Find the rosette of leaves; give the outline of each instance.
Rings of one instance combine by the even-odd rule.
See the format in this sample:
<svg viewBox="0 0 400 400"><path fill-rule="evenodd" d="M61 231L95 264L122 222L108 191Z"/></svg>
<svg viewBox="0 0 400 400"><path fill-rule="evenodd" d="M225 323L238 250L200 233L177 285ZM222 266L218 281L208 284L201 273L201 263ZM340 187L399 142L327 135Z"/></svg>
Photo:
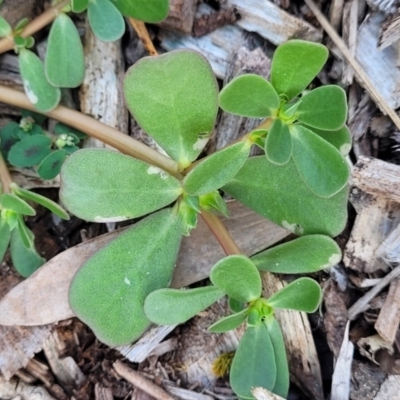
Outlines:
<svg viewBox="0 0 400 400"><path fill-rule="evenodd" d="M0 149L4 158L13 166L18 167L31 167L38 166L37 171L38 175L43 179L53 179L60 173L61 167L67 156L78 150L78 144L86 135L77 130L60 123L56 124L53 137L48 137L40 125L46 118L35 113L24 111L20 123L12 122L8 124L0 130Z"/></svg>
<svg viewBox="0 0 400 400"><path fill-rule="evenodd" d="M36 216L36 212L27 201L32 201L45 207L55 214L64 219L69 219L69 215L56 203L36 193L23 189L13 183L10 185L11 193L2 193L0 196L0 260L3 260L5 254L9 246L12 261L15 268L23 277L28 277L45 262L45 259L39 255L35 248L34 241L34 233L25 225L24 216Z"/></svg>
<svg viewBox="0 0 400 400"><path fill-rule="evenodd" d="M233 389L240 398L253 399L251 388L262 386L285 398L289 387L289 372L284 344L280 327L274 316L274 309L290 309L298 311L315 312L321 300L321 290L317 282L309 278L303 277L295 280L267 299L262 297L262 286L260 271L266 271L286 274L315 272L335 265L341 258L341 251L333 240L323 235L308 235L263 252L251 259L243 255L235 255L226 257L213 266L210 273L210 278L213 285L194 289L159 289L148 295L145 301L144 311L150 320L160 325L169 325L183 323L225 295L229 296L229 301L233 314L223 318L209 327L210 332L220 333L237 328L241 323L246 323L246 329L234 357L230 373L230 382Z"/></svg>
<svg viewBox="0 0 400 400"><path fill-rule="evenodd" d="M344 157L349 152L351 143L349 132L345 125L347 114L346 96L343 89L335 85L327 85L308 91L304 91L324 65L328 57L328 49L322 45L293 39L278 47L273 57L271 69L271 83L258 75L248 74L237 77L224 87L220 94L219 100L221 108L228 112L244 116L269 119L254 134L255 142L264 149L268 163L288 169L292 163L304 183L315 195L324 198L330 198L340 193L347 184L349 176L349 167Z"/></svg>

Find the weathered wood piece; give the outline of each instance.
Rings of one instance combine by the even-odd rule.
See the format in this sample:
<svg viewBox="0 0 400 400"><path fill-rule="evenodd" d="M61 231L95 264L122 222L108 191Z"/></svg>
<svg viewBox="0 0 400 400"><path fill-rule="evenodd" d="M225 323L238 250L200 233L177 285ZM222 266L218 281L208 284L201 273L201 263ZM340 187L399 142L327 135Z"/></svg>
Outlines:
<svg viewBox="0 0 400 400"><path fill-rule="evenodd" d="M85 54L85 76L84 81L80 88L80 105L82 113L90 115L102 122L127 134L128 128L128 112L125 106L123 97L122 84L124 73L124 64L120 41L110 42L106 43L99 40L87 25L84 50ZM97 139L88 138L85 145L87 147L101 147L111 148Z"/></svg>
<svg viewBox="0 0 400 400"><path fill-rule="evenodd" d="M373 9L371 10L378 10L384 13L389 13L393 11L394 11L394 7L396 7L396 0L366 0L367 4Z"/></svg>
<svg viewBox="0 0 400 400"><path fill-rule="evenodd" d="M222 8L218 11L209 14L203 15L195 19L193 23L192 34L194 37L198 37L203 36L220 28L228 24L232 24L236 22L239 16L235 8L230 7L228 8Z"/></svg>
<svg viewBox="0 0 400 400"><path fill-rule="evenodd" d="M191 33L195 14L197 1L195 0L170 0L169 11L168 17L158 25L163 28L180 32L187 33L187 34Z"/></svg>
<svg viewBox="0 0 400 400"><path fill-rule="evenodd" d="M256 400L283 400L285 399L263 388L259 387L252 390L252 393Z"/></svg>
<svg viewBox="0 0 400 400"><path fill-rule="evenodd" d="M347 322L342 344L339 355L336 362L335 369L333 374L332 381L331 400L337 400L348 399L350 394L351 371L352 361L353 361L354 347L353 343L349 339L349 327L350 323Z"/></svg>
<svg viewBox="0 0 400 400"><path fill-rule="evenodd" d="M258 0L227 0L227 5L236 7L241 17L236 24L242 28L248 31L257 33L275 45L279 45L290 39L296 38L318 42L322 41L322 32L306 22L289 14L270 1L265 0L261 2Z"/></svg>
<svg viewBox="0 0 400 400"><path fill-rule="evenodd" d="M261 123L262 119L252 118L247 118L222 111L219 116L216 128L216 134L211 137L209 145L211 152L222 148L228 145L247 133L255 129ZM260 48L250 51L245 45L232 54L233 57L224 80L224 86L237 76L247 73L254 73L262 76L268 80L271 61L263 52Z"/></svg>
<svg viewBox="0 0 400 400"><path fill-rule="evenodd" d="M113 393L112 395L112 390L103 386L98 383L96 383L95 386L95 400L114 400Z"/></svg>
<svg viewBox="0 0 400 400"><path fill-rule="evenodd" d="M56 400L54 397L50 396L44 388L26 384L26 383L14 379L12 380L7 380L0 376L0 399L8 399L19 400L23 399L36 400Z"/></svg>
<svg viewBox="0 0 400 400"><path fill-rule="evenodd" d="M348 243L344 253L344 263L347 267L368 273L381 269L386 270L388 265L379 257L376 251L389 234L400 222L400 167L396 165L375 159L364 157L360 157L352 172L352 182L354 186L350 194L350 199L358 214Z"/></svg>
<svg viewBox="0 0 400 400"><path fill-rule="evenodd" d="M383 306L378 316L378 318L374 326L376 330L385 341L391 344L395 341L396 336L400 322L400 278L395 278L390 285L387 297Z"/></svg>
<svg viewBox="0 0 400 400"><path fill-rule="evenodd" d="M124 230L119 230L82 243L59 254L50 260L30 277L7 293L0 302L0 324L13 325L39 325L58 321L74 316L68 302L68 290L72 277L82 264L98 250ZM224 254L218 243L213 237L201 219L197 228L192 232L191 236L183 239L172 283L174 287L186 286L206 277L211 268ZM224 222L236 242L245 254L251 255L273 245L287 236L289 232L258 215L236 201L228 202L231 217Z"/></svg>
<svg viewBox="0 0 400 400"><path fill-rule="evenodd" d="M374 398L373 400L396 400L399 398L400 388L400 376L398 375L391 375L387 377L387 378L382 384L378 392Z"/></svg>
<svg viewBox="0 0 400 400"><path fill-rule="evenodd" d="M342 35L344 40L348 47L350 52L353 57L355 56L356 48L357 37L358 21L358 6L359 0L352 0L345 4L343 12L343 20ZM350 66L348 62L345 62L344 65L342 77L342 83L347 86L353 82L354 74L354 69Z"/></svg>
<svg viewBox="0 0 400 400"><path fill-rule="evenodd" d="M23 85L21 77L19 73L19 67L18 56L11 54L6 53L0 56L0 83L4 85L10 86L22 90Z"/></svg>
<svg viewBox="0 0 400 400"><path fill-rule="evenodd" d="M215 397L205 394L196 392L178 387L166 381L164 384L165 389L175 398L189 400L211 400L215 399Z"/></svg>
<svg viewBox="0 0 400 400"><path fill-rule="evenodd" d="M382 25L381 31L379 37L379 47L378 45L379 50L382 50L389 46L394 45L398 45L398 41L400 40L400 9L394 15L390 16L388 20Z"/></svg>
<svg viewBox="0 0 400 400"><path fill-rule="evenodd" d="M392 47L388 47L382 50L378 50L378 41L381 26L384 20L384 16L378 13L369 15L362 24L359 29L357 37L356 58L373 84L375 88L379 88L380 93L390 107L397 109L400 105L400 70L396 67L397 63L397 54L396 49Z"/></svg>
<svg viewBox="0 0 400 400"><path fill-rule="evenodd" d="M341 24L343 11L344 0L334 0L331 2L329 14L329 19L332 26L338 32Z"/></svg>

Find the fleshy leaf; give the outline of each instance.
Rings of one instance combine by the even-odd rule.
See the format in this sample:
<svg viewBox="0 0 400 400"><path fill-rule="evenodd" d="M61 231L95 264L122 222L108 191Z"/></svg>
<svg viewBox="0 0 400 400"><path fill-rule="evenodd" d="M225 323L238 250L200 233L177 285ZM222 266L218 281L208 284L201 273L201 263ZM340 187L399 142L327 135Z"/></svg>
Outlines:
<svg viewBox="0 0 400 400"><path fill-rule="evenodd" d="M70 212L87 221L99 222L120 221L141 216L161 208L173 202L180 194L182 190L179 181L161 169L131 157L113 151L101 149L86 149L75 152L64 162L61 172L61 184L60 197L63 203Z"/></svg>
<svg viewBox="0 0 400 400"><path fill-rule="evenodd" d="M43 179L54 179L60 172L63 163L68 155L67 151L61 150L51 152L45 159L43 159L38 168L37 172L39 176Z"/></svg>
<svg viewBox="0 0 400 400"><path fill-rule="evenodd" d="M276 363L272 343L268 331L262 322L254 326L248 326L244 334L241 339L233 360L230 372L230 384L235 393L242 399L253 399L251 391L254 387L261 387L272 390L275 384L277 371L276 370Z"/></svg>
<svg viewBox="0 0 400 400"><path fill-rule="evenodd" d="M219 320L210 326L208 329L210 332L219 333L227 332L227 331L235 329L245 321L249 312L247 308L237 313L230 315Z"/></svg>
<svg viewBox="0 0 400 400"><path fill-rule="evenodd" d="M241 255L232 255L222 259L213 266L210 272L210 279L213 284L225 292L229 296L239 301L246 302L252 301L258 299L261 294L261 278L257 269L248 257Z"/></svg>
<svg viewBox="0 0 400 400"><path fill-rule="evenodd" d="M69 135L73 134L73 136L75 136L81 140L82 139L86 138L87 136L86 134L76 129L66 125L62 123L57 123L54 128L54 133L58 135L66 134Z"/></svg>
<svg viewBox="0 0 400 400"><path fill-rule="evenodd" d="M297 109L297 119L301 122L315 128L326 130L336 130L340 128L345 124L347 116L347 104L345 91L340 87L336 85L327 85L316 88L302 97L299 105Z"/></svg>
<svg viewBox="0 0 400 400"><path fill-rule="evenodd" d="M150 324L144 312L144 304L146 296L155 290L168 286L171 279L178 251L181 238L177 219L170 209L165 209L142 220L119 236L91 257L76 274L72 282L69 293L69 298L71 307L78 317L92 328L99 340L111 346L116 346L130 343L139 337Z"/></svg>
<svg viewBox="0 0 400 400"><path fill-rule="evenodd" d="M203 195L214 191L226 184L237 174L249 156L251 145L250 143L241 141L212 154L204 159L191 170L185 177L183 181L183 186L186 191L192 195Z"/></svg>
<svg viewBox="0 0 400 400"><path fill-rule="evenodd" d="M61 218L66 220L70 219L69 215L63 208L53 201L41 195L19 187L19 186L14 183L10 185L12 192L16 194L20 197L24 199L29 200L41 205L49 210L53 213Z"/></svg>
<svg viewBox="0 0 400 400"><path fill-rule="evenodd" d="M294 162L301 177L309 188L318 196L323 197L331 197L343 189L348 182L349 178L350 170L346 161L336 148L308 129L300 125L294 125L291 130L292 136L293 150L292 155Z"/></svg>
<svg viewBox="0 0 400 400"><path fill-rule="evenodd" d="M31 167L39 164L43 159L49 155L51 151L50 147L51 143L51 139L46 136L42 135L36 135L32 136L29 136L14 145L9 152L8 157L8 161L13 165L19 167Z"/></svg>
<svg viewBox="0 0 400 400"><path fill-rule="evenodd" d="M43 115L33 111L24 109L21 109L21 116L25 118L29 118L28 117L32 118L35 122L35 123L40 125L43 124L47 117L46 115Z"/></svg>
<svg viewBox="0 0 400 400"><path fill-rule="evenodd" d="M89 2L87 9L89 22L94 34L101 40L105 42L109 42L117 40L122 37L125 30L125 22L120 12L113 3L111 0L94 0Z"/></svg>
<svg viewBox="0 0 400 400"><path fill-rule="evenodd" d="M346 156L350 152L352 144L352 139L351 134L349 128L344 124L343 127L337 130L333 131L328 131L306 126L305 127L315 133L322 138L337 148L342 156Z"/></svg>
<svg viewBox="0 0 400 400"><path fill-rule="evenodd" d="M1 218L0 219L0 264L3 259L9 245L11 237L11 233L10 230L9 225L5 219Z"/></svg>
<svg viewBox="0 0 400 400"><path fill-rule="evenodd" d="M19 215L18 220L17 231L18 229L19 236L24 246L29 250L34 249L34 236L26 225L21 215Z"/></svg>
<svg viewBox="0 0 400 400"><path fill-rule="evenodd" d="M269 161L275 164L282 165L286 164L289 160L292 153L292 142L290 133L288 125L284 123L279 119L275 119L267 136L265 147L265 152L267 157Z"/></svg>
<svg viewBox="0 0 400 400"><path fill-rule="evenodd" d="M285 95L288 102L302 92L309 84L320 71L327 60L328 56L328 51L326 47L320 44L299 40L290 40L277 48L274 54L271 67L271 82L273 86L280 95Z"/></svg>
<svg viewBox="0 0 400 400"><path fill-rule="evenodd" d="M266 250L252 257L251 259L256 267L260 270L286 274L301 274L314 272L334 266L341 260L341 251L335 241L327 236L323 235L307 235L282 244Z"/></svg>
<svg viewBox="0 0 400 400"><path fill-rule="evenodd" d="M348 188L346 187L330 198L322 198L314 194L305 184L299 174L292 159L282 167L269 163L265 156L251 157L236 176L223 190L241 202L266 218L299 235L314 234L325 234L333 237L338 235L344 228L347 218L347 204Z"/></svg>
<svg viewBox="0 0 400 400"><path fill-rule="evenodd" d="M35 248L27 248L24 244L21 237L18 229L14 229L11 233L11 240L10 247L11 257L13 264L15 268L20 274L22 276L26 278L30 276L34 272L42 265L44 264L46 260L38 254ZM27 228L32 241L34 237L33 233Z"/></svg>
<svg viewBox="0 0 400 400"><path fill-rule="evenodd" d="M144 22L153 23L161 22L163 20L167 17L169 9L169 0L134 0L136 1L128 0L111 0L123 15L129 17L144 21Z"/></svg>
<svg viewBox="0 0 400 400"><path fill-rule="evenodd" d="M11 122L8 124L0 129L0 144L1 152L4 158L7 159L9 151L14 144L18 142L18 138L17 138L15 133L19 130L19 125L15 122Z"/></svg>
<svg viewBox="0 0 400 400"><path fill-rule="evenodd" d="M232 298L233 297L229 297L228 300L228 304L231 311L235 313L241 312L244 308L245 307L245 303Z"/></svg>
<svg viewBox="0 0 400 400"><path fill-rule="evenodd" d="M287 357L283 338L280 326L276 319L272 316L265 320L265 325L270 336L271 341L274 352L276 368L276 380L272 392L286 399L288 393L289 387L289 371Z"/></svg>
<svg viewBox="0 0 400 400"><path fill-rule="evenodd" d="M28 215L28 216L32 216L36 215L36 211L27 203L26 202L15 195L10 193L5 193L0 196L1 202L1 206L4 208L9 209L19 214Z"/></svg>
<svg viewBox="0 0 400 400"><path fill-rule="evenodd" d="M212 132L218 108L217 100L218 88L217 83L209 63L204 57L195 51L187 50L178 50L156 57L144 57L127 71L124 83L124 92L128 108L141 127L175 160L185 167L199 155Z"/></svg>
<svg viewBox="0 0 400 400"><path fill-rule="evenodd" d="M54 21L51 27L48 39L48 44L45 59L45 72L48 80L54 87L74 88L80 85L83 81L85 73L85 68L83 47L76 27L70 17L61 12Z"/></svg>
<svg viewBox="0 0 400 400"><path fill-rule="evenodd" d="M273 115L279 107L280 101L279 97L275 90L269 82L261 76L253 74L246 74L235 78L224 87L220 93L219 98L219 104L222 109L230 113L250 117L261 118Z"/></svg>
<svg viewBox="0 0 400 400"><path fill-rule="evenodd" d="M31 103L39 110L45 112L50 111L58 105L61 95L60 89L53 86L48 82L46 77L43 63L31 50L21 49L19 53L19 64L20 72L23 82L25 92Z"/></svg>
<svg viewBox="0 0 400 400"><path fill-rule="evenodd" d="M8 35L12 32L12 28L8 22L6 21L4 17L0 16L0 38L4 37Z"/></svg>
<svg viewBox="0 0 400 400"><path fill-rule="evenodd" d="M79 13L83 12L87 9L89 0L71 0L71 7L73 12L75 13Z"/></svg>
<svg viewBox="0 0 400 400"><path fill-rule="evenodd" d="M149 320L159 325L170 325L179 324L185 322L220 299L225 295L223 291L213 286L209 286L192 289L159 289L149 294L145 300L144 309L146 315Z"/></svg>
<svg viewBox="0 0 400 400"><path fill-rule="evenodd" d="M316 310L320 304L322 292L318 283L311 278L303 277L292 282L280 290L268 299L267 301L270 306L274 308L279 308L290 309L298 311L302 311L310 313Z"/></svg>

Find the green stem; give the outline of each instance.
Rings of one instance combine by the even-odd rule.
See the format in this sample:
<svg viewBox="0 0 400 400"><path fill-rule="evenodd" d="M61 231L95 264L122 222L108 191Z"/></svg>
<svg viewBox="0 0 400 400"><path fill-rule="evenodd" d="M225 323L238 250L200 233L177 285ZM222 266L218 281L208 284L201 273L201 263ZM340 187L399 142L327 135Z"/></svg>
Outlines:
<svg viewBox="0 0 400 400"><path fill-rule="evenodd" d="M5 193L9 193L10 191L10 184L12 183L12 179L5 161L0 151L0 179L2 187L2 192Z"/></svg>
<svg viewBox="0 0 400 400"><path fill-rule="evenodd" d="M64 106L58 106L53 110L43 114L47 116L79 130L89 135L106 143L123 153L147 162L163 169L180 180L181 176L178 170L178 164L173 160L168 157L161 154L142 143L129 136L122 133L117 130L75 110L70 109ZM22 92L0 85L0 102L37 112L39 112Z"/></svg>
<svg viewBox="0 0 400 400"><path fill-rule="evenodd" d="M37 32L44 27L51 23L58 15L60 10L70 3L70 0L65 0L60 3L50 8L36 18L27 25L24 29L20 35L25 38L31 36ZM13 37L11 36L0 39L0 54L13 49L14 45Z"/></svg>

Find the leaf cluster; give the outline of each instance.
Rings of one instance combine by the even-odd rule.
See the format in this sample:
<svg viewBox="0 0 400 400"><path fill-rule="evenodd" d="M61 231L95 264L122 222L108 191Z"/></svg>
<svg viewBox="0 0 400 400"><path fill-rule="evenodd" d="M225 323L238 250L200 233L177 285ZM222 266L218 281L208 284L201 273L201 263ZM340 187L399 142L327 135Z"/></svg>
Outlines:
<svg viewBox="0 0 400 400"><path fill-rule="evenodd" d="M54 128L54 134L52 135L42 129L42 125L46 117L22 109L22 118L19 123L15 122L11 122L5 126L0 131L0 150L4 158L14 167L33 167L37 166L37 173L43 179L53 179L60 173L61 167L66 158L77 150L79 142L87 136L79 131L61 123L57 123Z"/></svg>
<svg viewBox="0 0 400 400"><path fill-rule="evenodd" d="M22 33L29 21L25 19L19 21L13 29L4 18L0 16L0 37L8 37L13 40L15 52L19 55L19 67L26 95L39 111L46 112L51 110L57 106L61 98L61 88L74 88L82 84L85 74L84 52L79 33L72 19L67 13L71 12L76 13L87 12L89 24L95 35L104 42L114 41L121 38L125 30L124 16L152 23L160 22L167 17L169 6L169 0L71 0L71 4L67 6L57 15L50 29L44 63L40 59L31 49L35 43L33 37L23 38Z"/></svg>

